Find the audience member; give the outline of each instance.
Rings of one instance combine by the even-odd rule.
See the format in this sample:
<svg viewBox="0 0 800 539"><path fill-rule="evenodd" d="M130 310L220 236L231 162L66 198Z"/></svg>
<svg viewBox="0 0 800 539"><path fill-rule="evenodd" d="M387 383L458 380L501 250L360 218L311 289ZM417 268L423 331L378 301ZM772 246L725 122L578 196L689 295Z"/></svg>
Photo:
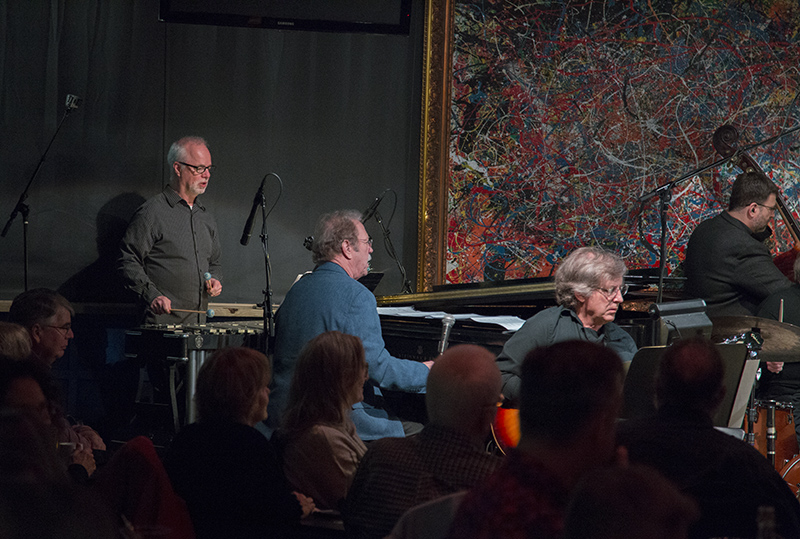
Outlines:
<svg viewBox="0 0 800 539"><path fill-rule="evenodd" d="M50 367L55 361L63 356L70 340L74 337L72 330L72 318L74 310L68 300L53 290L42 288L37 288L22 293L15 297L9 311L10 321L21 325L27 329L32 343L32 351L34 358Z"/></svg>
<svg viewBox="0 0 800 539"><path fill-rule="evenodd" d="M85 488L70 481L66 468L59 458L53 434L37 415L3 406L0 410L0 537L11 539L36 538L91 539L114 539L120 537L114 524L113 515L103 509Z"/></svg>
<svg viewBox="0 0 800 539"><path fill-rule="evenodd" d="M448 349L435 361L427 380L426 406L429 422L418 436L406 438L386 438L372 442L357 471L345 504L345 525L349 536L355 538L382 538L388 534L402 514L415 505L478 485L499 466L502 458L487 453L484 448L500 399L501 376L492 353L482 347L474 345L458 345Z"/></svg>
<svg viewBox="0 0 800 539"><path fill-rule="evenodd" d="M680 493L676 487L654 469L639 464L621 467L604 467L589 473L577 485L567 509L563 539L687 539L689 526L700 517L697 504L690 498Z"/></svg>
<svg viewBox="0 0 800 539"><path fill-rule="evenodd" d="M26 329L17 323L0 321L0 355L15 360L22 360L27 359L31 356L32 350L31 338Z"/></svg>
<svg viewBox="0 0 800 539"><path fill-rule="evenodd" d="M449 537L460 539L502 537L506 539L558 537L562 534L564 516L570 493L576 484L585 474L622 456L615 446L615 426L622 399L623 366L619 356L610 348L583 341L566 341L543 348L537 348L528 353L522 365L519 409L521 438L517 447L509 452L500 468L466 495L453 522Z"/></svg>
<svg viewBox="0 0 800 539"><path fill-rule="evenodd" d="M48 370L38 363L25 360L16 362L3 357L0 361L0 404L5 408L25 412L38 421L46 429L52 429L54 437L53 446L57 443L65 448L63 456L65 465L69 467L70 474L80 482L84 482L96 469L95 461L90 447L82 445L74 440L70 442L70 435L74 434L57 406L57 389Z"/></svg>
<svg viewBox="0 0 800 539"><path fill-rule="evenodd" d="M288 405L284 415L284 429L280 432L285 472L288 480L295 489L312 497L319 509L338 509L347 492L358 464L366 451L364 443L358 436L349 415L353 405L363 399L363 388L368 376L368 366L364 357L364 351L360 338L335 331L320 334L308 342L298 357L290 390Z"/></svg>
<svg viewBox="0 0 800 539"><path fill-rule="evenodd" d="M164 464L176 491L187 503L197 536L201 539L268 537L282 538L291 533L301 517L310 514L314 507L312 500L299 493L292 493L270 441L255 429L254 425L266 418L269 398L270 367L266 355L248 348L226 348L215 351L199 370L195 397L200 421L184 427L176 437L165 458Z"/></svg>
<svg viewBox="0 0 800 539"><path fill-rule="evenodd" d="M21 293L13 301L9 311L11 320L27 328L32 344L32 358L50 368L56 360L63 356L70 340L74 337L72 329L72 317L75 311L68 300L53 290L42 288L38 288ZM106 451L106 445L98 433L87 425L69 425L65 417L60 417L64 424L57 425L61 434L60 441L80 444L95 451Z"/></svg>
<svg viewBox="0 0 800 539"><path fill-rule="evenodd" d="M766 459L751 446L714 428L712 419L725 394L722 359L716 346L709 341L696 338L677 342L667 349L659 366L656 381L657 411L655 417L628 421L620 425L618 441L627 448L631 462L647 464L657 469L678 486L682 492L693 497L699 504L702 516L690 529L690 538L727 537L756 537L756 519L759 506L774 506L779 534L784 537L800 537L800 506L787 485Z"/></svg>

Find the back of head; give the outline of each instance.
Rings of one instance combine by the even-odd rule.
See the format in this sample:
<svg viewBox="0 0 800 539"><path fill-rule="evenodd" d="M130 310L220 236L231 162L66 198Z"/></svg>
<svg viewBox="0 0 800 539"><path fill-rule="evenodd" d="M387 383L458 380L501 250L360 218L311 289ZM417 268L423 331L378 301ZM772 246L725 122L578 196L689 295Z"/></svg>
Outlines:
<svg viewBox="0 0 800 539"><path fill-rule="evenodd" d="M495 355L485 348L475 345L457 345L449 348L435 360L427 379L425 400L430 423L462 432L469 435L484 436L489 432L490 425L495 415L502 385L501 375L495 361Z"/></svg>
<svg viewBox="0 0 800 539"><path fill-rule="evenodd" d="M9 317L10 321L21 325L29 330L36 324L43 325L58 312L59 308L65 308L74 317L74 310L68 300L54 290L43 288L37 288L22 293L15 297L9 311Z"/></svg>
<svg viewBox="0 0 800 539"><path fill-rule="evenodd" d="M16 323L0 321L0 355L15 360L21 360L28 359L31 355L31 340L30 335L25 327Z"/></svg>
<svg viewBox="0 0 800 539"><path fill-rule="evenodd" d="M300 431L316 424L341 424L346 418L355 395L363 385L367 366L364 349L360 338L337 331L329 331L316 336L307 343L298 356L289 393L287 409L284 413L284 425L287 431Z"/></svg>
<svg viewBox="0 0 800 539"><path fill-rule="evenodd" d="M315 227L314 240L312 247L312 259L315 264L320 264L331 260L339 253L342 242L347 239L353 241L357 240L357 229L354 221L360 221L361 213L355 210L341 210L323 215L319 218Z"/></svg>
<svg viewBox="0 0 800 539"><path fill-rule="evenodd" d="M199 418L204 421L223 421L242 422L248 417L257 401L257 397L260 391L269 384L271 375L270 365L265 355L253 349L242 347L231 347L216 350L203 365L198 375L195 397Z"/></svg>
<svg viewBox="0 0 800 539"><path fill-rule="evenodd" d="M553 443L572 441L599 413L606 412L616 415L621 402L623 367L619 356L612 350L600 345L582 341L566 341L546 347L533 349L527 355L521 368L520 425L522 437Z"/></svg>
<svg viewBox="0 0 800 539"><path fill-rule="evenodd" d="M679 490L656 470L643 465L631 465L627 467L610 467L600 468L589 473L581 479L574 491L566 512L564 528L564 539L680 539L688 537L688 527L699 518L699 510L694 500L681 494Z"/></svg>
<svg viewBox="0 0 800 539"><path fill-rule="evenodd" d="M668 406L676 406L705 412L711 416L720 404L725 391L723 383L724 370L722 357L714 344L706 339L698 337L679 341L670 346L666 351L659 365L656 380L656 394L659 407Z"/></svg>
<svg viewBox="0 0 800 539"><path fill-rule="evenodd" d="M624 261L617 254L599 247L582 247L569 254L559 265L555 274L555 291L557 303L565 307L574 309L577 304L575 293L588 297L595 288L603 286L602 280L613 280L624 277L627 271Z"/></svg>
<svg viewBox="0 0 800 539"><path fill-rule="evenodd" d="M778 189L776 185L762 174L754 171L749 171L738 175L732 187L728 210L733 211L747 206L753 203L762 203L766 201L770 194L778 195Z"/></svg>

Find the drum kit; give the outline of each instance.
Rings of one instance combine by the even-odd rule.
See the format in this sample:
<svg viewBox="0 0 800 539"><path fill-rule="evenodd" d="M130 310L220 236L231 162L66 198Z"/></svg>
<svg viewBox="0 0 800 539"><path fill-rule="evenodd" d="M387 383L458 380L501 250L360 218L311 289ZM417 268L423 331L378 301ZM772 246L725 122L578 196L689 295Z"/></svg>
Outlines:
<svg viewBox="0 0 800 539"><path fill-rule="evenodd" d="M771 462L797 496L800 492L800 451L795 430L795 421L792 403L772 400L756 400L754 389L744 425L748 441ZM791 324L752 316L729 316L711 318L713 324L712 339L717 342L731 342L732 337L748 343L752 343L751 354L762 362L800 362L800 328Z"/></svg>

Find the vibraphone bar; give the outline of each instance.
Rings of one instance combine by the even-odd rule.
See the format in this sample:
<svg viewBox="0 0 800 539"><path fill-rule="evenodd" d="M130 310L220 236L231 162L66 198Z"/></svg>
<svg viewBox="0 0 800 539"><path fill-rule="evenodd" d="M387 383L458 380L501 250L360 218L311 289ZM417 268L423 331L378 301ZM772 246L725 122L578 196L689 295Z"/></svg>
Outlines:
<svg viewBox="0 0 800 539"><path fill-rule="evenodd" d="M192 325L145 325L133 330L126 331L125 354L127 358L139 358L141 366L145 366L150 362L166 362L170 369L170 393L173 421L176 432L181 425L188 424L196 420L196 407L194 401L198 373L209 354L216 350L231 346L243 346L265 351L265 341L262 321L248 320L233 322L216 322ZM176 378L178 365L185 365L185 396L186 412L182 422L178 415Z"/></svg>

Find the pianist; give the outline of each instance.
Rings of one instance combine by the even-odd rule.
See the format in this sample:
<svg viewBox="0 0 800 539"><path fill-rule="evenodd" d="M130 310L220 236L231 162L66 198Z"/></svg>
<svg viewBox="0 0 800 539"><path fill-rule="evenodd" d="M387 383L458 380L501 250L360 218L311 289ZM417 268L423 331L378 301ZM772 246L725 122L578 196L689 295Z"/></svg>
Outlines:
<svg viewBox="0 0 800 539"><path fill-rule="evenodd" d="M366 441L390 436L401 437L421 430L421 425L410 422L403 423L386 410L379 387L411 393L423 393L431 362L422 363L393 357L385 348L374 295L357 280L368 273L372 249L372 242L360 220L361 214L356 211L338 211L322 216L317 223L312 247L313 261L317 265L313 272L304 276L292 286L276 314L276 337L274 359L274 375L267 426L273 429L280 425L281 416L287 402L288 390L299 352L308 341L321 333L334 330L362 338L369 370L369 380L364 391L364 402L356 404L351 416L361 439Z"/></svg>
<svg viewBox="0 0 800 539"><path fill-rule="evenodd" d="M613 323L617 310L627 289L623 281L627 269L622 259L612 252L596 247L582 247L571 253L559 266L555 274L555 292L558 305L541 311L529 319L506 343L497 360L503 379L503 395L512 404L517 403L520 392L520 370L524 358L531 349L570 340L579 340L602 344L617 352L624 362L630 361L637 350L634 340L621 328Z"/></svg>

